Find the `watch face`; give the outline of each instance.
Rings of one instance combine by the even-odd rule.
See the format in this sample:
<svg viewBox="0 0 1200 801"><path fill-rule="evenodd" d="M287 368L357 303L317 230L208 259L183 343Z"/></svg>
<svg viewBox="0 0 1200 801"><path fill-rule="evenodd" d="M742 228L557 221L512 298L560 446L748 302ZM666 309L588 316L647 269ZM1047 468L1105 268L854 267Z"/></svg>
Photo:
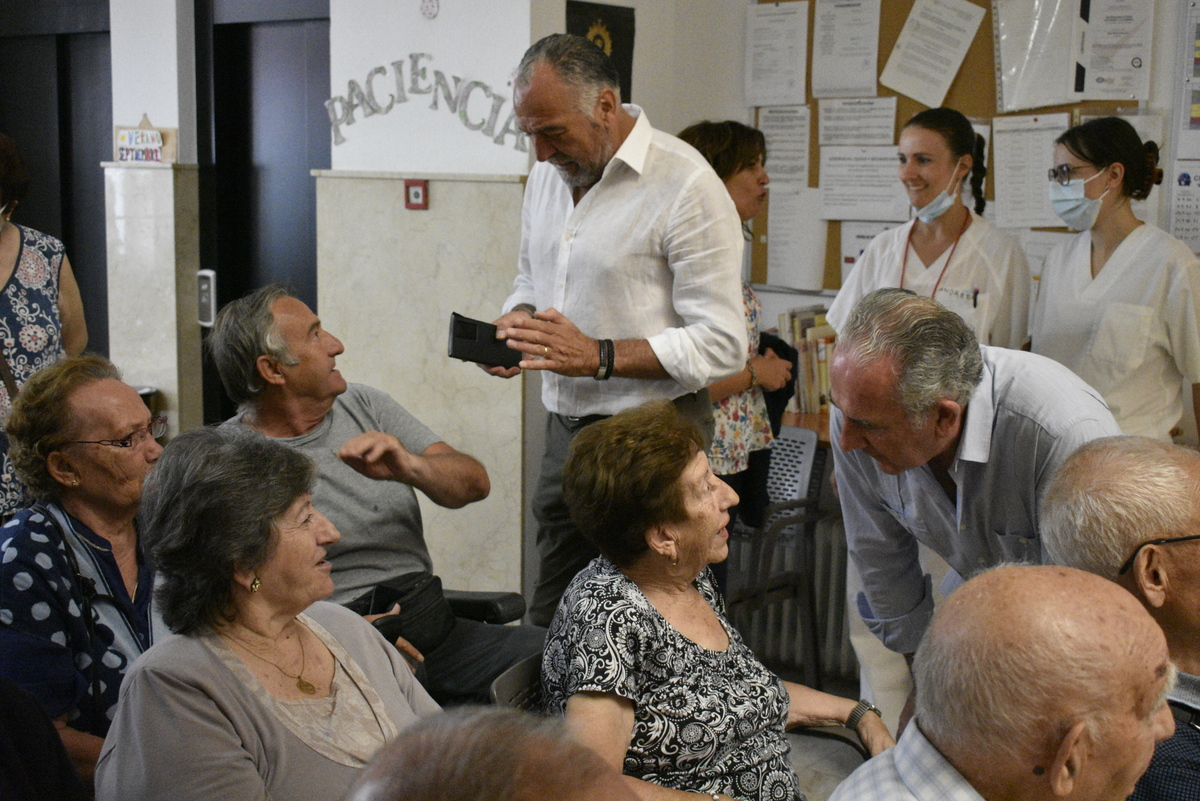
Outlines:
<svg viewBox="0 0 1200 801"><path fill-rule="evenodd" d="M439 10L439 0L421 0L420 7L420 11L425 18L431 20L437 17Z"/></svg>

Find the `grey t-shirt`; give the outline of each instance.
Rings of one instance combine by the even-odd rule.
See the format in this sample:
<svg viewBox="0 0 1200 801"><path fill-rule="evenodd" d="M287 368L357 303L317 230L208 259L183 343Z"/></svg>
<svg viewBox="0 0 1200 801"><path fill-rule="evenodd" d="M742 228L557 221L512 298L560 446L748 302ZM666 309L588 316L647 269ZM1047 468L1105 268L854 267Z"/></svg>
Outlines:
<svg viewBox="0 0 1200 801"><path fill-rule="evenodd" d="M337 452L345 442L367 431L381 431L395 436L408 451L418 455L441 439L385 393L362 384L349 384L347 391L339 396L321 424L310 433L277 440L302 452L315 462L317 473L312 495L314 506L331 520L341 534L341 540L329 549L335 592L330 601L346 603L381 582L414 571L432 571L432 563L423 535L422 519L414 488L401 482L376 480L359 473L338 459ZM226 424L241 423L241 412Z"/></svg>

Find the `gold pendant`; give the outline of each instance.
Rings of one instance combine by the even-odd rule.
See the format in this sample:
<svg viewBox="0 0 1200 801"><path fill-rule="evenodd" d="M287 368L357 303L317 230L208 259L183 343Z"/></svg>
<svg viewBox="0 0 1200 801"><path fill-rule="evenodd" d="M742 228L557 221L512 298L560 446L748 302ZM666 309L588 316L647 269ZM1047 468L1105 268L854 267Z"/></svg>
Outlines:
<svg viewBox="0 0 1200 801"><path fill-rule="evenodd" d="M304 694L315 694L316 688L309 682L301 677L297 677L296 687Z"/></svg>

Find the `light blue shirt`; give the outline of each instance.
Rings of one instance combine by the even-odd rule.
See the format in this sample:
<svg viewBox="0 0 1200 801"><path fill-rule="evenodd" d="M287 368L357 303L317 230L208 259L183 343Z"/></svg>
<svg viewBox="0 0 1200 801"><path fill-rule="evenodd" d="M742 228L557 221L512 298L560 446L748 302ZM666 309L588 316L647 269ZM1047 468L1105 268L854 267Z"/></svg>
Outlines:
<svg viewBox="0 0 1200 801"><path fill-rule="evenodd" d="M833 448L839 489L850 553L862 576L864 591L858 598L858 611L872 632L892 651L913 653L933 614L931 586L918 561L918 541L933 549L964 579L998 563L1042 563L1038 508L1043 491L1061 463L1085 441L1122 433L1099 393L1058 363L1031 353L983 346L984 376L968 403L956 457L950 471L958 492L953 504L927 464L894 476L885 474L867 453ZM834 409L831 418L831 440L838 444L843 423L840 410Z"/></svg>
<svg viewBox="0 0 1200 801"><path fill-rule="evenodd" d="M863 764L835 789L828 801L872 801L876 799L891 801L982 801L982 797L941 754L927 739L914 721L907 726L896 747L883 752Z"/></svg>

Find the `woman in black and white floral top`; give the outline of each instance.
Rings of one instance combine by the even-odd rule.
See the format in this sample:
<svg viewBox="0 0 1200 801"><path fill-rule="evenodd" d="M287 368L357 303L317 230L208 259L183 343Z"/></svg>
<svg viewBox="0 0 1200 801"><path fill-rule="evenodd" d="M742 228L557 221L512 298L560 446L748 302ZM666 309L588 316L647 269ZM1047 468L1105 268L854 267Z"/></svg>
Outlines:
<svg viewBox="0 0 1200 801"><path fill-rule="evenodd" d="M548 711L565 715L569 726L586 743L623 770L642 799L683 799L685 794L759 801L803 798L788 759L787 727L846 722L856 702L783 681L764 668L726 620L707 567L726 558L728 511L738 496L712 473L698 432L666 402L647 404L587 427L575 438L564 471L564 492L574 520L603 554L573 579L550 626L543 661L543 685ZM895 743L877 715L865 714L856 728L870 751L875 754Z"/></svg>

